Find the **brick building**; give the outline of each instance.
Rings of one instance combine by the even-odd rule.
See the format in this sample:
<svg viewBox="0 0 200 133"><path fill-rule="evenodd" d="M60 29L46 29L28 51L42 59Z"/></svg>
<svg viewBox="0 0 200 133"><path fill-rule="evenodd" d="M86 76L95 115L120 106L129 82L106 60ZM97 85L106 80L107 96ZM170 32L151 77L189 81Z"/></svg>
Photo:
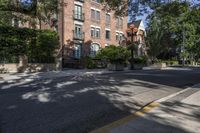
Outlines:
<svg viewBox="0 0 200 133"><path fill-rule="evenodd" d="M138 45L137 43L138 47L136 48L138 48L136 53L137 55L138 56L147 55L147 50L145 42L145 39L146 33L144 24L142 20L138 20L134 21L130 23L128 23L128 28L129 26L129 25L134 24L134 25L138 30L134 39L134 41L138 42ZM130 43L131 37L132 36L127 36L128 43L129 41Z"/></svg>
<svg viewBox="0 0 200 133"><path fill-rule="evenodd" d="M110 45L121 45L126 35L127 25L127 21L128 21L127 17L115 17L114 12L112 11L105 10L104 5L100 4L100 0L63 0L64 4L62 4L62 9L58 19L58 30L63 46L63 54L62 52L63 59L63 63L64 67L69 67L76 63L80 62L81 57L90 56L94 56L97 52L100 49Z"/></svg>

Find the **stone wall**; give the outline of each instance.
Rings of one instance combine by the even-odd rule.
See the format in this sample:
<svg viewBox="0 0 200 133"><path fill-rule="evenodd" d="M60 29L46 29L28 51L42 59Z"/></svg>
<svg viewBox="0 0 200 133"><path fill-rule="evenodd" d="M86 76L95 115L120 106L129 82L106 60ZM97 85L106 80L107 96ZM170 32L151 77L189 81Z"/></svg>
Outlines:
<svg viewBox="0 0 200 133"><path fill-rule="evenodd" d="M0 73L12 73L27 72L36 72L47 71L51 71L56 70L56 64L46 64L34 63L30 63L25 67L24 65L23 67L18 64L0 64Z"/></svg>
<svg viewBox="0 0 200 133"><path fill-rule="evenodd" d="M57 70L57 66L56 63L28 63L28 60L26 56L22 56L18 59L20 60L19 63L2 64L0 64L0 73L11 73L26 72L32 72L47 71Z"/></svg>
<svg viewBox="0 0 200 133"><path fill-rule="evenodd" d="M56 68L56 64L49 64L51 63L47 64L33 63L28 63L27 66L21 66L18 64L0 64L0 73L12 73L27 72L35 72L46 71L50 71L57 70Z"/></svg>

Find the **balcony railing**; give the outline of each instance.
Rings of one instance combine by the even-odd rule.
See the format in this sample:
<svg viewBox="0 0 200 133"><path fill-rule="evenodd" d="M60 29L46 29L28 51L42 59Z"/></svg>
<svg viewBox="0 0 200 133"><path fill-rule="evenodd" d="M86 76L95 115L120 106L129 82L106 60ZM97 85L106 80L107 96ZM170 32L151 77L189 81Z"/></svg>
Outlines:
<svg viewBox="0 0 200 133"><path fill-rule="evenodd" d="M79 13L75 11L73 11L73 16L74 20L83 21L85 20L85 18L84 15L85 17L84 13Z"/></svg>
<svg viewBox="0 0 200 133"><path fill-rule="evenodd" d="M73 38L79 40L84 40L84 36L85 36L84 32L82 32L80 33L73 30Z"/></svg>

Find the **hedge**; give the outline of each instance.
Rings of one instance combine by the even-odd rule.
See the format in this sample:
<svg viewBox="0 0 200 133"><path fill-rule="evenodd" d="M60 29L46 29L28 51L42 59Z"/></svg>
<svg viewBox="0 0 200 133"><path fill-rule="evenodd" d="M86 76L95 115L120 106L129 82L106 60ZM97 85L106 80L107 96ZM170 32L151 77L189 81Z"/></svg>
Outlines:
<svg viewBox="0 0 200 133"><path fill-rule="evenodd" d="M0 62L7 62L12 63L12 58L15 58L21 55L27 55L30 62L33 63L52 63L54 60L54 53L56 48L58 48L59 44L59 40L58 35L56 32L48 30L37 30L25 28L20 28L4 26L0 26Z"/></svg>

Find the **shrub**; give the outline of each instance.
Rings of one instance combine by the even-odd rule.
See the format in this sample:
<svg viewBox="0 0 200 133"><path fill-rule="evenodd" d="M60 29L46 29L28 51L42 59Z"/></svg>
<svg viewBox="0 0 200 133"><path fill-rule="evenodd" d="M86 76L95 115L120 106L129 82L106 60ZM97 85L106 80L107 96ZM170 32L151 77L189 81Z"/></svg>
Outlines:
<svg viewBox="0 0 200 133"><path fill-rule="evenodd" d="M136 64L146 64L147 63L147 59L149 59L145 56L139 56L141 57L134 58L133 62Z"/></svg>
<svg viewBox="0 0 200 133"><path fill-rule="evenodd" d="M92 57L87 57L87 67L88 69L92 69L97 68L96 64Z"/></svg>
<svg viewBox="0 0 200 133"><path fill-rule="evenodd" d="M162 60L161 63L166 63L166 65L178 65L179 62L174 60Z"/></svg>
<svg viewBox="0 0 200 133"><path fill-rule="evenodd" d="M100 50L97 55L96 58L102 59L106 60L111 63L116 64L116 63L123 64L125 63L130 55L130 53L127 49L120 46L116 46L112 45L110 46Z"/></svg>
<svg viewBox="0 0 200 133"><path fill-rule="evenodd" d="M58 33L47 30L40 31L42 30L36 30L25 28L20 28L4 26L0 26L0 57L2 57L2 60L5 60L9 62L13 62L12 61L11 59L15 59L20 55L27 55L30 62L35 63L52 63L54 60L54 53L59 44L59 39L57 34Z"/></svg>
<svg viewBox="0 0 200 133"><path fill-rule="evenodd" d="M53 32L49 30L45 30L41 31L38 31L36 38L36 39L35 43L30 44L28 47L28 53L29 61L33 63L53 63L54 61L55 49L57 49L59 45L59 40L58 36L56 32Z"/></svg>

